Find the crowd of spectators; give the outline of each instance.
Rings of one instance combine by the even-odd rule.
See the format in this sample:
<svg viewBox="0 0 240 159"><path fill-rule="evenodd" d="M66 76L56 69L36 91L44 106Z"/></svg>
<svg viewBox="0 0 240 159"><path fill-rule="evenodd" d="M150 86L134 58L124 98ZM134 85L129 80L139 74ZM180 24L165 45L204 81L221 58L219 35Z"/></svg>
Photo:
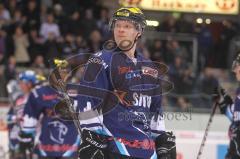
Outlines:
<svg viewBox="0 0 240 159"><path fill-rule="evenodd" d="M28 67L44 69L49 67L48 60L57 57L62 58L81 53L90 52L94 53L101 49L104 42L112 36L108 29L108 24L110 16L109 8L102 6L99 0L90 0L86 1L72 0L1 0L0 7L0 76L2 89L10 79L16 78L16 67ZM206 68L213 67L227 68L227 53L229 44L231 40L238 32L237 25L229 21L224 21L218 35L215 35L214 29L205 24L199 24L187 21L182 18L177 18L171 15L166 17L155 30L159 32L182 33L188 33L196 35L198 42L198 68L197 73L193 72L191 63L192 53L192 46L183 43L175 39L161 40L156 38L151 44L145 43L139 43L139 49L146 57L150 57L153 60L166 63L169 67L169 78L175 85L174 94L190 94L197 90L208 94L212 93L203 89L208 86L210 81L217 85L214 77L208 74ZM174 98L170 103L182 105L192 105L187 98ZM6 92L3 88L0 92L0 96L7 96Z"/></svg>
<svg viewBox="0 0 240 159"><path fill-rule="evenodd" d="M150 55L151 59L166 63L169 67L169 73L168 71L169 78L174 84L175 88L171 91L172 95L170 95L165 105L179 106L184 109L189 106L193 106L201 108L211 108L212 103L211 96L215 88L219 86L219 79L223 79L232 83L232 76L226 77L229 75L223 74L218 74L215 68L222 70L226 70L231 76L231 64L236 55L236 50L233 52L234 56L230 56L230 45L233 41L234 37L240 36L239 24L229 20L225 20L221 22L214 22L210 25L203 23L199 24L195 22L185 20L184 16L176 18L174 15L170 15L165 17L165 18L155 30L155 31L169 33L169 37L154 40L148 43ZM176 40L171 36L179 33L191 35L197 38L198 46L197 70L193 70L192 56L193 52L192 43L186 43L186 41Z"/></svg>

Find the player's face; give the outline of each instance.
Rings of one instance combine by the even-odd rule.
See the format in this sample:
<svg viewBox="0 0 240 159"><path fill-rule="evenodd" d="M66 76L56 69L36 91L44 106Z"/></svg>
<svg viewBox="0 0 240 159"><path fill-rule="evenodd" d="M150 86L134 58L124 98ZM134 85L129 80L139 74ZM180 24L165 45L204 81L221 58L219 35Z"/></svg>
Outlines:
<svg viewBox="0 0 240 159"><path fill-rule="evenodd" d="M136 38L136 37L140 35L139 31L137 31L135 26L132 22L124 20L118 20L115 22L114 29L114 38L117 44L117 46L124 45L124 41L129 41L133 43Z"/></svg>
<svg viewBox="0 0 240 159"><path fill-rule="evenodd" d="M236 76L237 81L240 81L240 65L238 66L236 66L233 71L235 74L235 78Z"/></svg>
<svg viewBox="0 0 240 159"><path fill-rule="evenodd" d="M29 93L31 91L32 85L30 82L20 81L19 80L19 85L24 94L27 93Z"/></svg>

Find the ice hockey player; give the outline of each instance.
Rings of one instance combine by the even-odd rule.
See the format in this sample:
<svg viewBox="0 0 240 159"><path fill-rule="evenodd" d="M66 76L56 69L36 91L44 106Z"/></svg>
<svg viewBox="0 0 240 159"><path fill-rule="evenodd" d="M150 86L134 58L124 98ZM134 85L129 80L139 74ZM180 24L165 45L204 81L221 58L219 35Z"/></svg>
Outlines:
<svg viewBox="0 0 240 159"><path fill-rule="evenodd" d="M35 87L30 94L23 113L23 119L22 130L20 134L22 141L20 145L21 146L26 149L32 149L37 154L39 159L74 159L78 157L77 152L80 142L80 138L74 125L73 121L69 121L63 120L57 117L54 111L54 107L60 100L61 94L49 85L49 82L43 82L43 83ZM40 121L41 128L39 133L39 138L34 144L34 138L37 134L36 125Z"/></svg>
<svg viewBox="0 0 240 159"><path fill-rule="evenodd" d="M23 110L26 104L29 95L32 89L33 89L37 82L37 78L35 72L31 70L27 70L22 72L18 75L18 77L17 82L11 81L8 83L7 88L10 97L12 102L11 101L12 106L9 111L8 114L8 118L9 138L9 142L10 158L13 159L21 159L26 158L26 152L21 150L19 147L19 139L18 135L20 131L22 122L23 114Z"/></svg>
<svg viewBox="0 0 240 159"><path fill-rule="evenodd" d="M99 111L99 116L93 118L80 121L82 126L82 142L79 151L79 159L123 159L127 158L162 159L176 159L176 154L175 137L171 132L166 132L164 122L162 117L160 80L159 79L160 73L151 60L146 59L136 51L137 42L143 34L144 29L146 25L146 21L143 13L139 8L131 7L125 7L117 10L114 14L110 22L110 27L114 37L113 37L117 47L115 50L103 50L97 53L89 59L86 67L84 76L80 83L93 88L98 88L95 93L100 90L114 92L119 99L119 103L111 110L106 112L103 104L98 100L88 97L91 104L87 104L90 109L95 110L98 105L103 105L102 111ZM103 103L109 102L109 95L100 101ZM82 106L86 104L78 104Z"/></svg>
<svg viewBox="0 0 240 159"><path fill-rule="evenodd" d="M227 154L226 153L225 159L240 159L240 112L240 97L239 99L240 92L240 88L238 87L236 91L236 97L234 101L232 99L226 92L223 88L219 88L218 91L214 92L216 93L219 99L218 104L220 108L221 113L226 115L229 119L231 122L231 124L229 128L229 133L230 141ZM240 79L240 54L238 54L238 55L234 61L233 62L232 66L232 70L235 74L236 79L239 83Z"/></svg>

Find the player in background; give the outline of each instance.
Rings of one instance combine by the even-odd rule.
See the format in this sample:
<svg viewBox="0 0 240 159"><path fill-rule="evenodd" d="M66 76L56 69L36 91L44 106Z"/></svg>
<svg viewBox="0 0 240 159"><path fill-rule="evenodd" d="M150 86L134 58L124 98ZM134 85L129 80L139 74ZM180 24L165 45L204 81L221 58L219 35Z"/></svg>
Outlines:
<svg viewBox="0 0 240 159"><path fill-rule="evenodd" d="M11 81L10 82L7 86L7 90L8 90L12 105L8 113L8 118L9 138L9 142L10 158L13 159L21 159L25 158L25 151L22 151L19 147L19 137L18 135L20 131L23 115L23 110L27 101L29 95L31 91L37 83L37 78L35 72L31 70L21 72L18 76L18 78L17 82Z"/></svg>
<svg viewBox="0 0 240 159"><path fill-rule="evenodd" d="M175 137L172 133L166 132L164 122L162 117L161 98L161 90L155 91L160 94L153 94L146 91L152 87L158 89L160 85L158 78L161 73L155 68L153 63L139 54L136 50L137 42L143 34L146 23L145 16L139 8L131 7L125 7L117 10L114 14L110 22L110 26L117 47L114 51L103 50L97 53L89 59L83 78L80 83L91 87L114 92L118 97L120 102L110 111L104 114L104 110L99 111L99 116L86 120L80 121L83 129L82 134L82 141L79 152L79 159L113 159L138 158L151 159L155 158L162 159L176 159ZM89 97L89 102L86 109L94 109L99 105L99 101ZM102 102L107 102L110 97L105 97ZM155 79L155 83L149 83L150 79ZM79 106L87 105L82 103ZM99 65L98 69L94 67Z"/></svg>
<svg viewBox="0 0 240 159"><path fill-rule="evenodd" d="M46 81L41 84L37 86L32 90L30 94L23 113L23 119L22 130L20 136L22 139L20 146L25 149L32 149L37 154L39 159L73 159L77 158L77 153L78 147L80 143L80 138L74 125L72 121L68 121L62 120L56 116L54 110L54 106L60 101L61 97L61 93L58 92L48 84L50 83ZM37 124L40 119L41 115L41 119L40 123L41 127L39 138L35 144L34 142L34 138L36 135L36 128Z"/></svg>
<svg viewBox="0 0 240 159"><path fill-rule="evenodd" d="M215 94L219 99L218 103L221 113L227 116L231 122L231 124L229 128L229 133L230 141L227 154L226 153L225 159L240 159L240 88L238 87L236 91L236 97L234 101L232 99L226 92L223 88L220 88L216 90ZM233 61L232 68L232 70L235 74L236 79L239 83L240 81L240 54L238 54L237 58Z"/></svg>

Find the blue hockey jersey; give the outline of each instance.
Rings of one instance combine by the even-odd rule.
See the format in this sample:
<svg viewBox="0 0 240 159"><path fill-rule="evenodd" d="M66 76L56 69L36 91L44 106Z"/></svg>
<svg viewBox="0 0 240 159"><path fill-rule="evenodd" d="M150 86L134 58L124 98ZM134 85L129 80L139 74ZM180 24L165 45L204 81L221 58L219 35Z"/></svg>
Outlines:
<svg viewBox="0 0 240 159"><path fill-rule="evenodd" d="M77 156L77 150L80 143L80 137L78 134L73 122L71 121L65 121L57 118L54 112L54 107L59 101L59 95L56 90L52 88L48 84L44 84L36 87L32 91L26 104L24 111L23 123L22 130L26 133L31 133L36 134L36 127L41 115L41 128L40 133L39 140L36 144L35 149L40 156L45 157L73 157Z"/></svg>
<svg viewBox="0 0 240 159"><path fill-rule="evenodd" d="M106 105L103 104L103 113L91 119L81 120L81 124L82 128L85 128L107 136L109 141L109 150L118 153L129 156L140 158L157 158L155 150L154 138L165 130L164 123L162 116L161 101L161 94L162 96L161 85L160 72L154 64L150 61L145 59L136 53L135 59L133 60L129 58L126 54L120 51L112 52L106 52L102 51L97 53L88 60L83 78L80 83L80 84L88 86L92 88L98 88L95 93L100 90L106 91L107 90L112 92L118 97L119 101L112 109L107 108L108 111L104 111ZM79 106L86 106L85 110L93 109L99 106L99 103L110 100L111 99L107 96L103 99L95 99L88 96L88 104L79 103Z"/></svg>
<svg viewBox="0 0 240 159"><path fill-rule="evenodd" d="M234 103L232 105L228 105L226 110L225 114L229 119L232 123L233 124L235 124L240 123L240 89L239 87L236 91L236 98L234 99Z"/></svg>

